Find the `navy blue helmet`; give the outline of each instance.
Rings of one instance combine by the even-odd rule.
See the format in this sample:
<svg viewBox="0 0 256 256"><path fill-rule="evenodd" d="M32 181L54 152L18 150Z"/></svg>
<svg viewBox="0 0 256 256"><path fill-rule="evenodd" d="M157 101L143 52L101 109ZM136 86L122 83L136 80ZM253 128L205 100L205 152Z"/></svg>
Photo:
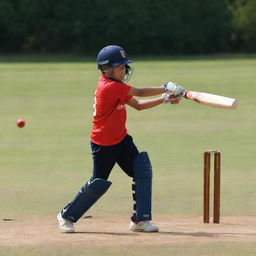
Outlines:
<svg viewBox="0 0 256 256"><path fill-rule="evenodd" d="M98 53L97 60L98 69L102 69L101 68L102 65L113 66L117 66L122 64L126 64L127 65L133 61L129 60L124 49L122 47L115 45L110 45L105 47Z"/></svg>

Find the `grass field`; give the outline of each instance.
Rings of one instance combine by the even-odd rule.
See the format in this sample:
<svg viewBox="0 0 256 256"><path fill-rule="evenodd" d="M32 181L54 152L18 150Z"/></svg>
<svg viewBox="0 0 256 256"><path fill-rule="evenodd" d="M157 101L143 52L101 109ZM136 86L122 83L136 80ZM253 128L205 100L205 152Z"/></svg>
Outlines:
<svg viewBox="0 0 256 256"><path fill-rule="evenodd" d="M162 105L150 110L136 111L128 107L128 129L139 149L149 153L154 169L153 214L159 219L163 216L171 216L175 218L197 218L200 224L202 212L202 174L203 151L207 149L219 149L222 155L221 200L221 216L227 217L236 216L255 216L256 210L255 198L256 194L256 145L255 141L256 123L255 97L256 93L256 56L209 56L207 57L191 57L176 59L134 58L134 73L129 83L135 87L156 86L170 80L181 84L188 89L235 97L239 100L239 108L235 111L221 110L207 107L184 100L178 105ZM0 119L0 168L1 172L0 201L1 208L0 221L5 225L3 218L12 218L19 221L37 218L54 218L60 209L73 198L77 191L91 176L91 155L89 145L89 134L91 129L93 96L99 73L94 62L80 58L56 57L5 57L1 56L0 61ZM255 255L256 245L256 225L253 221L254 241L228 241L224 240L194 241L190 243L179 243L143 245L129 245L129 249L120 245L107 246L84 244L79 239L74 243L66 244L64 239L56 245L46 246L42 244L13 246L0 243L0 255L40 255L195 255L236 255ZM87 214L91 215L121 218L128 218L123 224L125 230L128 225L132 202L129 179L116 167L113 171L110 178L113 184L108 192ZM15 121L20 118L26 119L26 126L22 129L16 128Z"/></svg>

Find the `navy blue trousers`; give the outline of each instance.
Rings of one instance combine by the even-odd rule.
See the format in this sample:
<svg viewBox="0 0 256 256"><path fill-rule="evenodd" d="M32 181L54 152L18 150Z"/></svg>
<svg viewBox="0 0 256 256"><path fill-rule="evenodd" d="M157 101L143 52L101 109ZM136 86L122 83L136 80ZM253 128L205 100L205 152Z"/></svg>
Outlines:
<svg viewBox="0 0 256 256"><path fill-rule="evenodd" d="M139 152L133 141L132 137L128 134L121 142L115 145L111 146L101 146L91 142L91 146L93 158L93 174L92 179L101 178L107 180L116 162L120 167L128 176L133 177L134 173L133 166L135 157L137 156Z"/></svg>

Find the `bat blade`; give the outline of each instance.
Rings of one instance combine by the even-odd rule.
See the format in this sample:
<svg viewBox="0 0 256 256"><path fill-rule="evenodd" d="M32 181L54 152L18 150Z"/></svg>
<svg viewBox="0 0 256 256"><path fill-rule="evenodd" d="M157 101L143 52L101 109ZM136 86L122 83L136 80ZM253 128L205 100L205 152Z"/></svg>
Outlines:
<svg viewBox="0 0 256 256"><path fill-rule="evenodd" d="M218 95L208 93L191 91L186 91L184 97L191 100L204 105L217 108L224 109L229 109L234 110L236 109L238 105L238 101L236 99Z"/></svg>

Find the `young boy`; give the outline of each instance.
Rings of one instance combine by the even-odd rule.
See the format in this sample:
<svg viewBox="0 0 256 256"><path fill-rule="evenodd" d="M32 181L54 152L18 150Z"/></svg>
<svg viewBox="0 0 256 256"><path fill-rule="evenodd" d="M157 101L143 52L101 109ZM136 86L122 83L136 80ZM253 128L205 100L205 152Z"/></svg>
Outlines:
<svg viewBox="0 0 256 256"><path fill-rule="evenodd" d="M93 158L93 173L90 181L81 188L74 200L63 208L57 217L59 224L60 232L75 232L74 223L106 192L111 184L108 178L116 162L126 174L133 179L132 189L134 204L129 230L137 232L158 232L158 227L149 222L152 218L151 213L151 202L152 168L147 152L139 152L130 135L128 135L126 127L126 104L138 110L142 110L155 107L160 104L169 102L175 104L179 103L184 91L182 87L176 84L169 82L158 87L135 88L125 83L131 74L132 68L128 65L133 62L128 59L127 55L122 47L113 45L102 48L97 57L97 62L98 68L102 73L99 79L95 95L93 119L93 126L91 134L91 146ZM134 96L143 97L159 95L162 94L162 96L152 99L137 100Z"/></svg>

